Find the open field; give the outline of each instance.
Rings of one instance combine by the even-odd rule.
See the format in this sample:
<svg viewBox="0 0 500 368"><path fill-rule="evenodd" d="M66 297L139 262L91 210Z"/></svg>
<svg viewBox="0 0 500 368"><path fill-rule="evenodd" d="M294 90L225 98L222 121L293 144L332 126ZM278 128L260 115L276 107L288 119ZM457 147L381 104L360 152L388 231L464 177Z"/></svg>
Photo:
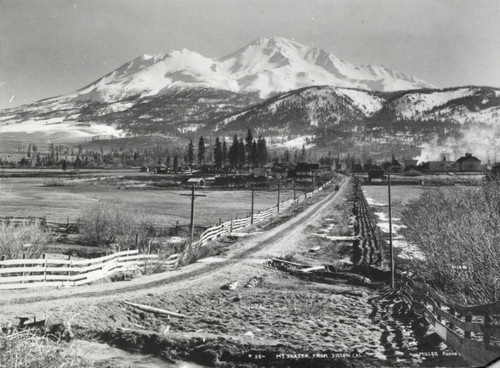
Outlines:
<svg viewBox="0 0 500 368"><path fill-rule="evenodd" d="M140 209L152 215L156 223L171 226L178 221L181 225L189 223L190 209L190 201L189 197L179 195L190 193L185 189L150 189L146 190L139 188L122 189L118 186L97 185L93 182L61 186L43 186L48 179L34 177L22 178L0 178L0 202L1 216L35 216L40 217L47 216L47 221L58 222L75 221L84 207L99 202L117 203L129 206L133 209ZM207 196L197 198L195 204L195 224L200 225L209 225L218 222L220 217L224 220L248 215L251 207L251 191L247 190L230 191L196 190ZM277 191L256 191L254 204L255 212L277 205ZM281 191L281 202L293 197L293 191Z"/></svg>
<svg viewBox="0 0 500 368"><path fill-rule="evenodd" d="M401 214L407 204L412 200L418 199L421 194L426 190L432 190L431 187L419 186L408 186L391 186L392 218L392 225L393 243L396 250L396 256L402 258L412 257L420 253L406 242L403 237L398 233L403 226L401 219ZM388 190L387 186L363 186L363 192L368 203L373 210L377 218L377 225L381 230L386 240L388 240L389 236L388 196Z"/></svg>

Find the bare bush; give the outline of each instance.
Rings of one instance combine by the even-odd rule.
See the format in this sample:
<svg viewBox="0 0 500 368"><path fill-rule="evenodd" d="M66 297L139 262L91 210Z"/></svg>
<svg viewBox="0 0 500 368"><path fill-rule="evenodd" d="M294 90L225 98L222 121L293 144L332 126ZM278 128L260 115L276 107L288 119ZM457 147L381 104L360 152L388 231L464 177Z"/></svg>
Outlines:
<svg viewBox="0 0 500 368"><path fill-rule="evenodd" d="M434 286L459 298L460 301L467 304L495 302L500 296L500 189L497 183L489 183L479 187L428 190L419 199L411 202L403 213L403 222L407 227L403 232L409 242L417 246L426 259L414 259L416 273Z"/></svg>
<svg viewBox="0 0 500 368"><path fill-rule="evenodd" d="M24 331L22 332L14 332L13 334L0 336L0 367L39 368L65 367L66 368L90 368L95 366L92 362L78 356L77 351L71 346L60 341L52 341L46 337L40 337L30 331Z"/></svg>
<svg viewBox="0 0 500 368"><path fill-rule="evenodd" d="M51 239L51 234L41 226L38 224L12 224L0 223L0 255L4 256L8 259L22 259L24 254L26 258L39 258L44 252L46 247Z"/></svg>
<svg viewBox="0 0 500 368"><path fill-rule="evenodd" d="M152 218L139 209L126 206L109 203L98 203L84 209L77 221L81 239L84 243L97 246L108 245L115 242L124 247L135 248L137 243L137 248L142 249L147 249L148 243L154 224Z"/></svg>

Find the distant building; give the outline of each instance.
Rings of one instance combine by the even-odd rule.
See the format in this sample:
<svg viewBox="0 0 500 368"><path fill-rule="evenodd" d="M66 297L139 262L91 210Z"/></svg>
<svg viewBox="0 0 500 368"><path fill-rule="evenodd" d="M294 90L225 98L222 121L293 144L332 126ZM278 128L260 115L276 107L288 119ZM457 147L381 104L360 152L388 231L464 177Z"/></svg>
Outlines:
<svg viewBox="0 0 500 368"><path fill-rule="evenodd" d="M320 168L319 164L313 164L302 162L298 162L295 168L295 176L298 178L311 178L319 175Z"/></svg>
<svg viewBox="0 0 500 368"><path fill-rule="evenodd" d="M190 175L196 170L192 169L194 168L188 165L186 165L182 167L181 170L182 175Z"/></svg>
<svg viewBox="0 0 500 368"><path fill-rule="evenodd" d="M418 161L413 159L406 159L404 160L403 161L404 169L407 170L412 169L416 169L418 164Z"/></svg>
<svg viewBox="0 0 500 368"><path fill-rule="evenodd" d="M206 182L204 178L194 177L193 178L189 178L187 181L187 186L190 187L193 185L196 187L205 187Z"/></svg>
<svg viewBox="0 0 500 368"><path fill-rule="evenodd" d="M431 172L447 172L452 170L453 168L454 163L448 161L443 160L439 161L429 161L428 164L428 171Z"/></svg>
<svg viewBox="0 0 500 368"><path fill-rule="evenodd" d="M284 167L274 167L271 169L271 173L274 178L278 179L282 179L287 178L288 174L288 169Z"/></svg>
<svg viewBox="0 0 500 368"><path fill-rule="evenodd" d="M470 153L466 153L465 156L461 157L456 161L458 166L458 170L462 172L482 171L481 161Z"/></svg>
<svg viewBox="0 0 500 368"><path fill-rule="evenodd" d="M368 172L368 177L370 182L377 182L382 181L383 178L384 180L384 169L381 167L374 165L373 164Z"/></svg>

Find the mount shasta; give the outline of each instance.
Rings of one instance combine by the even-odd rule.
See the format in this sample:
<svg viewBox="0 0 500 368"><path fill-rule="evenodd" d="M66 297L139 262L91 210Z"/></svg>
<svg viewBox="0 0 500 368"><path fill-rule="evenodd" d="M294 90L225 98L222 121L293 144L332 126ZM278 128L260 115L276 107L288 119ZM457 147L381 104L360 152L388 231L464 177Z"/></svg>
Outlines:
<svg viewBox="0 0 500 368"><path fill-rule="evenodd" d="M8 134L11 140L14 133L45 132L44 139L76 141L100 136L121 134L131 136L157 134L180 137L197 133L210 134L240 132L250 128L269 136L315 136L320 144L325 135L343 136L346 131L354 133L382 130L393 134L395 124L401 132L401 122L414 121L417 127L407 128L416 139L413 143L418 144L425 138L418 137L419 123L426 131L426 139L431 137L436 127L429 130L429 122L439 125L445 139L448 131L458 135L465 125L476 124L492 126L497 120L500 104L500 90L488 87L462 87L439 89L417 78L379 66L357 66L341 60L328 51L281 38L261 38L230 54L218 59L211 59L185 49L155 56L143 55L129 62L87 86L71 93L0 111L0 135Z"/></svg>

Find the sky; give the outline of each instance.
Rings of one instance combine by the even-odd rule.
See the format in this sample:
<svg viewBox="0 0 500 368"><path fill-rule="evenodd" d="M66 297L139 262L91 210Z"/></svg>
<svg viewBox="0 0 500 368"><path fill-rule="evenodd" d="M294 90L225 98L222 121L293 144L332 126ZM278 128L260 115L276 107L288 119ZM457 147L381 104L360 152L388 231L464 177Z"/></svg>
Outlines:
<svg viewBox="0 0 500 368"><path fill-rule="evenodd" d="M438 87L447 87L463 85L484 85L500 87L500 0L227 0L0 0L0 110L71 92L87 85L141 54L162 54L169 50L186 48L212 58L222 57L261 37L285 37L306 45L313 45L331 51L339 58L355 64L378 64L414 76Z"/></svg>

